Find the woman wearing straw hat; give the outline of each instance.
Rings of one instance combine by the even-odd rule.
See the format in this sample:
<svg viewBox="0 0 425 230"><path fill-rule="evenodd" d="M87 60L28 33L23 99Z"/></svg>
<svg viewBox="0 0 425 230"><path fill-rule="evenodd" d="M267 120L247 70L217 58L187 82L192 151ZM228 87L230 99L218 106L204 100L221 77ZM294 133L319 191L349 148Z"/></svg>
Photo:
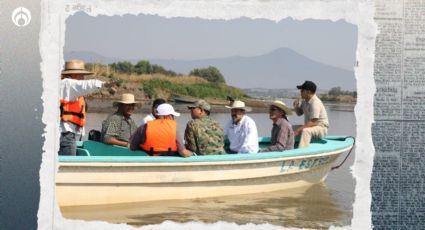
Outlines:
<svg viewBox="0 0 425 230"><path fill-rule="evenodd" d="M102 140L105 144L116 145L127 147L129 139L132 133L137 129L137 125L131 117L135 109L135 105L140 103L139 101L135 101L134 95L129 93L125 93L121 95L121 100L113 102L113 106L118 107L117 111L109 116L102 124L102 129L101 136Z"/></svg>
<svg viewBox="0 0 425 230"><path fill-rule="evenodd" d="M227 106L225 107L231 109L231 115L232 119L227 122L224 127L225 138L229 140L230 144L229 148L229 152L234 153L257 153L259 149L258 140L258 134L256 125L253 119L246 115L246 111L247 112L251 111L251 108L246 106L244 102L235 99L231 106Z"/></svg>
<svg viewBox="0 0 425 230"><path fill-rule="evenodd" d="M61 131L59 155L76 155L76 135L84 135L84 129L86 118L86 104L83 96L94 92L102 87L112 88L116 83L106 83L99 80L92 79L90 80L84 80L85 75L90 75L93 73L86 70L85 71L84 62L77 60L70 60L65 63L65 67L61 74L60 93L60 133Z"/></svg>
<svg viewBox="0 0 425 230"><path fill-rule="evenodd" d="M292 127L288 122L287 115L292 115L293 112L286 105L286 104L281 101L276 100L270 105L269 110L269 116L273 123L273 127L271 133L271 144L269 147L261 149L260 152L279 151L288 150L294 148L294 133Z"/></svg>

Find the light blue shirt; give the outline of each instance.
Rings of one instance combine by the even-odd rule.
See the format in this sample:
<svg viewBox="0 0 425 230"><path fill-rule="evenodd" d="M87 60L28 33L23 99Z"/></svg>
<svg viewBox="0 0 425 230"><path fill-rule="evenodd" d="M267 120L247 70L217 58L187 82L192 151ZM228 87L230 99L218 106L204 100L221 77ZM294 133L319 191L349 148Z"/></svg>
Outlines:
<svg viewBox="0 0 425 230"><path fill-rule="evenodd" d="M240 124L234 124L232 120L229 121L225 124L224 129L225 138L229 139L230 145L230 149L235 152L242 153L256 153L259 151L258 138L258 133L256 125L254 120L249 117L244 115L239 123Z"/></svg>
<svg viewBox="0 0 425 230"><path fill-rule="evenodd" d="M141 126L145 124L149 121L154 120L156 119L154 115L152 114L148 114L150 115L145 116L141 122L140 121L139 126Z"/></svg>

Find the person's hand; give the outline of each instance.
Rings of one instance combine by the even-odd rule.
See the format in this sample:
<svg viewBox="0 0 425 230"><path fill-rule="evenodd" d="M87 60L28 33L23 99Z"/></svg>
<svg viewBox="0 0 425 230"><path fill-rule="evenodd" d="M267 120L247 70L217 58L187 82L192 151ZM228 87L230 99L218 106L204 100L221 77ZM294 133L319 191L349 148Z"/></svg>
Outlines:
<svg viewBox="0 0 425 230"><path fill-rule="evenodd" d="M117 92L116 86L117 86L116 82L114 81L110 81L105 83L104 82L103 87L108 88L109 93L113 95Z"/></svg>
<svg viewBox="0 0 425 230"><path fill-rule="evenodd" d="M188 157L193 156L192 151L191 151L187 149L182 149L184 150L179 151L179 154L184 157Z"/></svg>
<svg viewBox="0 0 425 230"><path fill-rule="evenodd" d="M110 81L105 83L104 82L103 87L108 88L112 88L117 86L115 85L117 85L115 81Z"/></svg>
<svg viewBox="0 0 425 230"><path fill-rule="evenodd" d="M300 108L299 107L299 103L300 105L299 99L295 99L293 102L293 107L296 109Z"/></svg>
<svg viewBox="0 0 425 230"><path fill-rule="evenodd" d="M112 95L114 95L117 91L118 90L114 87L112 87L108 89L109 93Z"/></svg>
<svg viewBox="0 0 425 230"><path fill-rule="evenodd" d="M294 131L294 136L299 136L301 134L302 130L302 128L299 128Z"/></svg>

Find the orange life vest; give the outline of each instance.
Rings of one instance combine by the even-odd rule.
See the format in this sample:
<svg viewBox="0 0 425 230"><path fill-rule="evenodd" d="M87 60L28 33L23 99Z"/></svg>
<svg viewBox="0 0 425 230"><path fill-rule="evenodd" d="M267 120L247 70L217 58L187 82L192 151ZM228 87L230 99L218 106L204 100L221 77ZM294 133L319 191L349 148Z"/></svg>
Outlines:
<svg viewBox="0 0 425 230"><path fill-rule="evenodd" d="M167 119L158 119L150 121L146 124L146 139L145 143L139 145L140 148L149 154L158 155L169 153L169 154L177 151L176 136L176 132L177 128L176 125L176 121Z"/></svg>
<svg viewBox="0 0 425 230"><path fill-rule="evenodd" d="M79 126L82 127L85 125L86 119L86 104L83 96L80 97L78 97L76 101L72 101L60 100L61 121L65 121L70 122Z"/></svg>

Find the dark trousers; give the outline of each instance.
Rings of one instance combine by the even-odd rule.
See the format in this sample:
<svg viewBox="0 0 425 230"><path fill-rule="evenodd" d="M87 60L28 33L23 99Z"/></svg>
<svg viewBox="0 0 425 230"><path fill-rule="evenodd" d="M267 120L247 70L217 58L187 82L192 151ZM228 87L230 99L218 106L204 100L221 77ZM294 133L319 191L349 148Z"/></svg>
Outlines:
<svg viewBox="0 0 425 230"><path fill-rule="evenodd" d="M63 132L62 134L61 132L60 143L59 155L76 155L76 134L71 132Z"/></svg>

